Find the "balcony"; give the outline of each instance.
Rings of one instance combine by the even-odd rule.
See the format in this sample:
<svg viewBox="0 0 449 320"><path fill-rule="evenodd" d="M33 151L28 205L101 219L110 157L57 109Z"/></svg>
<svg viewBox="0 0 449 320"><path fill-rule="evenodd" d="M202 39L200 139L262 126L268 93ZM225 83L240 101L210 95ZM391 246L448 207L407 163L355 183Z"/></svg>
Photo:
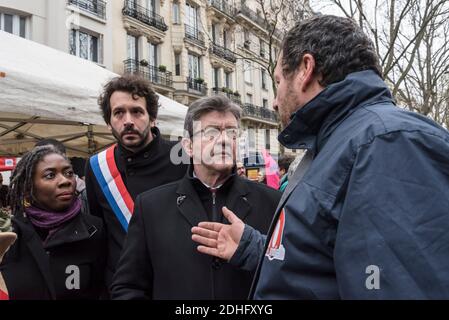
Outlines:
<svg viewBox="0 0 449 320"><path fill-rule="evenodd" d="M245 103L242 108L243 113L242 114L242 118L248 117L251 118L255 118L261 120L266 121L277 124L278 122L278 117L277 113L273 111L263 107L259 107L252 104L246 103Z"/></svg>
<svg viewBox="0 0 449 320"><path fill-rule="evenodd" d="M227 60L233 63L236 63L237 60L235 54L230 50L226 48L216 44L212 42L210 42L210 47L209 49L210 53Z"/></svg>
<svg viewBox="0 0 449 320"><path fill-rule="evenodd" d="M124 61L124 69L125 73L136 74L140 75L145 78L149 80L156 85L160 85L168 87L173 87L172 73L167 71L160 71L158 67L149 65L142 65L138 60L132 59L128 59Z"/></svg>
<svg viewBox="0 0 449 320"><path fill-rule="evenodd" d="M233 102L239 105L242 105L240 95L235 95L232 89L226 88L217 88L215 87L211 89L210 95L222 95L227 97L228 98Z"/></svg>
<svg viewBox="0 0 449 320"><path fill-rule="evenodd" d="M259 15L251 9L244 4L243 3L238 11L238 13L243 15L245 16L258 25L263 29L266 29L267 24L264 18Z"/></svg>
<svg viewBox="0 0 449 320"><path fill-rule="evenodd" d="M185 24L185 37L190 40L199 45L204 47L205 45L204 34L197 29L189 25Z"/></svg>
<svg viewBox="0 0 449 320"><path fill-rule="evenodd" d="M235 7L227 3L227 1L223 0L209 0L208 2L210 7L211 7L217 10L221 13L225 15L229 18L233 19L236 13L236 11Z"/></svg>
<svg viewBox="0 0 449 320"><path fill-rule="evenodd" d="M125 5L122 11L123 15L133 18L147 25L155 28L164 32L168 30L168 28L164 21L164 18L142 6L135 4L135 1L126 0Z"/></svg>
<svg viewBox="0 0 449 320"><path fill-rule="evenodd" d="M104 20L106 17L106 2L105 2L101 0L68 0L68 4L76 7L81 9L82 10L92 14Z"/></svg>
<svg viewBox="0 0 449 320"><path fill-rule="evenodd" d="M283 35L284 33L278 29L274 29L274 32L273 30L273 26L269 23L265 19L263 16L259 15L251 9L244 4L242 4L239 10L236 11L236 14L238 14L242 15L251 21L269 34L273 31L273 36L281 40L283 39Z"/></svg>
<svg viewBox="0 0 449 320"><path fill-rule="evenodd" d="M203 96L207 95L207 85L204 83L190 77L187 77L187 88L189 92L192 92L196 94L203 95Z"/></svg>

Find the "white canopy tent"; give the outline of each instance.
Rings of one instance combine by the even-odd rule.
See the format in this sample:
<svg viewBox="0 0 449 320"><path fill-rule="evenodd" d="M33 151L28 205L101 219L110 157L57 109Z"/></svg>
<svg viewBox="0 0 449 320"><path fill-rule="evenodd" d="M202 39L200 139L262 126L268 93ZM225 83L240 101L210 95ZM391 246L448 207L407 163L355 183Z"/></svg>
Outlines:
<svg viewBox="0 0 449 320"><path fill-rule="evenodd" d="M93 63L34 42L0 31L0 155L19 155L31 148L37 140L44 138L55 138L65 143L70 155L87 156L113 143L114 139L105 125L97 103L97 99L103 85L117 75ZM175 139L183 134L183 123L187 107L159 94L160 105L157 125L164 135L173 137Z"/></svg>

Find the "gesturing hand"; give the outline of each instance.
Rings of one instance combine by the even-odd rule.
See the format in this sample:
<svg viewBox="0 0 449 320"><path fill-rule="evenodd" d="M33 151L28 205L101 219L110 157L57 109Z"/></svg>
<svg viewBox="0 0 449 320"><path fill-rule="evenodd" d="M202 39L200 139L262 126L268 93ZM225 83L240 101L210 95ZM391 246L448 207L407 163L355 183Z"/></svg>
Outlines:
<svg viewBox="0 0 449 320"><path fill-rule="evenodd" d="M226 224L211 222L200 222L198 226L192 228L192 240L200 244L197 248L199 252L220 258L224 260L229 261L236 251L244 230L244 223L231 211L224 206L222 210L224 216L231 224Z"/></svg>

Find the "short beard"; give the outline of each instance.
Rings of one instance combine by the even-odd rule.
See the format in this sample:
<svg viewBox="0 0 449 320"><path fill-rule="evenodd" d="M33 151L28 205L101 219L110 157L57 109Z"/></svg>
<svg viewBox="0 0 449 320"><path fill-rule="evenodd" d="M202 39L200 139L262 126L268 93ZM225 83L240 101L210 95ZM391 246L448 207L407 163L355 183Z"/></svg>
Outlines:
<svg viewBox="0 0 449 320"><path fill-rule="evenodd" d="M141 140L132 145L127 145L124 141L121 135L113 128L112 129L112 133L115 138L116 138L120 145L127 149L134 151L140 150L141 149L146 146L149 134L151 134L150 129L151 131L151 127L147 127L144 131L145 132L141 133L137 131L133 131L133 133L137 133Z"/></svg>

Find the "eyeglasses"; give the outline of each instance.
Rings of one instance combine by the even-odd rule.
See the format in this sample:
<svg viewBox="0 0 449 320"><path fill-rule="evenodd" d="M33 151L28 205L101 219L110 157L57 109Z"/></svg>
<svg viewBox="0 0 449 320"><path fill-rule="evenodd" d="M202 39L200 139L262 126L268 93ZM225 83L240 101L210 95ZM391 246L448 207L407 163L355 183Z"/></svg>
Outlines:
<svg viewBox="0 0 449 320"><path fill-rule="evenodd" d="M224 131L227 137L234 140L238 138L239 132L238 128L229 128L221 129L214 127L208 127L193 134L193 136L200 134L202 135L202 137L210 141L212 141L218 138L222 133Z"/></svg>

